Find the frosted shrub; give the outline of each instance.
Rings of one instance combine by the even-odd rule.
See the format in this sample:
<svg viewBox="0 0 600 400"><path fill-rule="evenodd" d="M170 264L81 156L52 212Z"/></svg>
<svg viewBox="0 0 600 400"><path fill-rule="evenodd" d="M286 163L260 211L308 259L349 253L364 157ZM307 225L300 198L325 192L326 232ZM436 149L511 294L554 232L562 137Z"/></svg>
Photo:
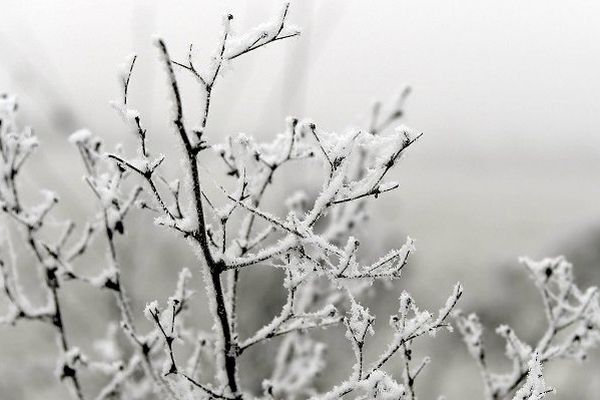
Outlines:
<svg viewBox="0 0 600 400"><path fill-rule="evenodd" d="M65 220L62 235L49 241L42 233L53 207L60 200L53 192L43 191L37 206L27 206L19 186L20 169L39 144L30 129L21 129L15 124L16 100L6 95L0 99L0 203L7 220L19 227L24 241L34 255L42 277L45 302L34 306L19 285L18 271L22 267L13 252L10 231L3 225L0 252L2 283L9 306L1 320L6 325L32 319L52 326L58 338L57 374L77 399L138 399L156 396L162 399L341 399L416 399L415 381L430 359L416 360L411 347L420 337L451 329L449 320L454 312L469 351L480 365L488 399L541 399L549 391L541 375L542 363L565 357L584 358L586 350L598 342L600 315L596 290L581 291L573 282L571 265L559 258L535 262L523 259L543 297L549 329L534 348L520 341L512 329L502 326L497 331L507 340L507 355L513 362L512 372L502 375L489 372L477 316L464 316L454 310L464 289L457 283L436 313L419 309L407 291L400 295L397 314L389 317L392 338L381 354L367 358L365 350L374 335L375 316L361 302L361 293L376 281L397 281L415 248L411 238L372 263L359 258L360 242L352 236L366 217L366 202L399 187L386 177L421 135L404 125L390 129L402 115L407 89L390 105L375 103L369 128L339 133L326 132L310 121L287 118L284 131L265 143L243 134L226 137L222 144L214 143L208 127L212 92L223 68L237 58L277 41L299 35L298 29L287 25L287 5L275 20L238 37L231 33L232 15L224 19L224 34L209 65L196 66L191 47L186 62L174 61L163 38L154 39L169 89L174 140L179 143L183 164L180 178L168 180L162 171L167 159L152 152L141 113L131 107L127 94L137 58L131 55L121 70L122 94L112 105L138 139L138 150L133 156L119 147L113 152L88 130L76 131L68 140L81 155L87 184L97 200L97 212L75 240L76 224ZM142 312L155 328L145 332L135 323L142 310L132 309L121 276L121 263L115 244L125 230L126 218L135 208L149 214L156 224L189 244L198 257L197 271L202 271L205 287L191 289L189 268L181 270L172 297L149 302ZM97 338L95 345L102 357L95 359L78 348L62 318L66 311L61 298L68 295L68 282L77 281L112 293L120 309L119 321L107 322L108 336ZM247 337L240 337L237 289L242 270L250 271L259 264L283 271L287 297L280 312L270 322ZM286 164L296 164L317 159L323 167L321 192L312 199L304 193L292 193L286 198L287 214L281 216L262 207L263 195L276 180L277 171ZM325 366L325 346L314 339L310 332L336 325L344 326L355 363L347 366L348 378L329 388L316 387L315 379ZM262 394L252 393L240 386L238 361L249 348L280 336L272 375L264 377ZM190 128L183 114L179 73L190 73L196 80L204 100L196 128ZM109 254L103 271L94 277L78 273L77 262L96 236L104 237ZM190 307L189 299L197 289L205 290L214 323L212 332L202 332L187 322L196 315ZM213 151L225 165L230 183L222 183L203 167L202 160ZM103 375L103 387L93 391L81 383L83 375ZM403 359L404 373L397 378L386 372L386 365L395 358ZM215 185L222 196L209 199L204 186ZM128 337L128 344L116 339L121 335ZM178 352L185 344L192 351Z"/></svg>
<svg viewBox="0 0 600 400"><path fill-rule="evenodd" d="M541 296L547 322L547 329L533 348L519 339L513 329L505 325L499 326L496 331L506 342L506 357L513 362L511 371L503 374L493 373L489 370L485 348L482 339L483 327L474 313L466 316L456 312L457 324L471 355L477 362L484 382L486 399L507 399L526 380L525 384L519 389L514 399L541 399L549 391L541 375L543 364L552 360L568 358L583 361L587 356L587 351L600 343L600 313L597 289L593 287L583 291L575 284L571 265L562 257L533 261L525 257L520 260L529 272Z"/></svg>

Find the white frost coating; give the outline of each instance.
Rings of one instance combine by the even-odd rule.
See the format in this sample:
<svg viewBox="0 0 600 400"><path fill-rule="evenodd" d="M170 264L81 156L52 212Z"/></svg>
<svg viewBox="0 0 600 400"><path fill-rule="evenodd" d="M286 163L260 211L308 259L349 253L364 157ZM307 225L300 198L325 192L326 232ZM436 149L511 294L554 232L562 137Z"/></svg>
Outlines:
<svg viewBox="0 0 600 400"><path fill-rule="evenodd" d="M291 255L289 264L288 273L284 281L284 287L291 289L296 287L302 283L306 278L310 276L314 269L313 265L304 258L293 255Z"/></svg>
<svg viewBox="0 0 600 400"><path fill-rule="evenodd" d="M350 236L344 249L344 254L340 257L339 262L338 268L336 272L336 275L340 276L348 270L352 272L356 272L358 268L358 265L355 258L355 254L357 250L359 245L359 241L352 236Z"/></svg>
<svg viewBox="0 0 600 400"><path fill-rule="evenodd" d="M279 398L295 398L299 395L311 394L310 386L317 375L325 366L323 357L325 350L324 344L313 341L308 335L294 334L285 337L283 342L279 349L275 363L276 363L272 377L263 383L263 387L266 391L274 394Z"/></svg>
<svg viewBox="0 0 600 400"><path fill-rule="evenodd" d="M191 278L192 278L192 274L188 268L184 268L180 271L179 275L176 288L174 294L168 299L169 305L177 305L188 299L193 295L193 291L188 289L186 286Z"/></svg>
<svg viewBox="0 0 600 400"><path fill-rule="evenodd" d="M345 179L345 174L347 170L348 164L347 162L342 162L339 172L335 175L331 181L326 185L321 193L315 201L313 207L302 223L307 227L313 224L322 214L329 203L341 189Z"/></svg>
<svg viewBox="0 0 600 400"><path fill-rule="evenodd" d="M90 140L92 136L92 132L90 130L86 129L81 129L76 131L69 136L68 141L73 144L82 144L86 143Z"/></svg>
<svg viewBox="0 0 600 400"><path fill-rule="evenodd" d="M175 179L170 182L169 183L169 188L171 191L171 192L175 193L179 190L180 186L180 181L179 179ZM162 156L163 158L165 157L163 156Z"/></svg>
<svg viewBox="0 0 600 400"><path fill-rule="evenodd" d="M525 362L531 359L532 355L532 347L520 340L512 329L506 325L501 325L496 329L496 333L505 339L506 343L505 349L507 358L518 364L513 367L521 371L526 368Z"/></svg>
<svg viewBox="0 0 600 400"><path fill-rule="evenodd" d="M364 393L365 399L399 400L405 399L406 391L404 386L398 383L383 371L379 370L373 373L369 378L361 382L360 388Z"/></svg>
<svg viewBox="0 0 600 400"><path fill-rule="evenodd" d="M294 35L299 34L300 30L295 26L284 23L288 14L289 3L285 3L282 8L279 14L269 22L261 24L241 35L237 35L229 39L224 58L234 57L248 50L269 42L278 37ZM224 29L228 30L230 22L227 18L224 21Z"/></svg>
<svg viewBox="0 0 600 400"><path fill-rule="evenodd" d="M89 279L89 283L93 286L99 288L103 288L107 286L107 284L115 284L118 280L118 271L115 267L111 265L103 270L101 273L94 277Z"/></svg>
<svg viewBox="0 0 600 400"><path fill-rule="evenodd" d="M231 266L233 268L239 268L259 263L267 260L271 258L284 253L293 247L297 242L296 238L291 235L287 235L284 239L280 240L277 244L269 248L262 249L255 254L244 257L229 257L225 258L226 264Z"/></svg>
<svg viewBox="0 0 600 400"><path fill-rule="evenodd" d="M171 69L172 67L171 61L164 42L160 36L156 34L152 36L154 45L158 50L160 63L163 68L165 72L165 77L166 83L169 88L168 93L169 105L171 118L176 118L179 112L177 100L174 92L171 88L175 80L174 71Z"/></svg>
<svg viewBox="0 0 600 400"><path fill-rule="evenodd" d="M352 339L357 342L364 342L366 334L374 335L373 323L375 319L369 312L369 310L361 305L352 297L350 297L351 303L350 316L347 320L347 328L346 335L348 339Z"/></svg>
<svg viewBox="0 0 600 400"><path fill-rule="evenodd" d="M114 100L109 102L110 106L113 108L126 124L131 132L137 135L138 133L138 128L137 121L140 117L139 111L134 109L130 108L121 101Z"/></svg>
<svg viewBox="0 0 600 400"><path fill-rule="evenodd" d="M17 97L10 95L0 95L0 118L6 118L12 121L15 112L17 108Z"/></svg>
<svg viewBox="0 0 600 400"><path fill-rule="evenodd" d="M529 363L529 371L526 382L516 393L512 400L541 400L546 397L547 394L553 391L553 389L547 386L543 377L542 370L542 366L537 353L534 353Z"/></svg>
<svg viewBox="0 0 600 400"><path fill-rule="evenodd" d="M68 376L71 376L72 372L76 369L76 363L82 361L86 361L78 347L72 347L65 353L63 353L59 356L56 367L56 375L60 378L58 379L63 379Z"/></svg>
<svg viewBox="0 0 600 400"><path fill-rule="evenodd" d="M225 385L227 381L224 365L223 348L224 348L222 327L215 321L218 321L216 298L214 287L211 282L211 277L209 269L205 265L201 265L205 287L205 291L209 304L209 309L215 322L212 327L213 333L215 334L214 349L216 357L215 367L217 380L221 385ZM193 248L199 260L203 260L202 250L196 243Z"/></svg>
<svg viewBox="0 0 600 400"><path fill-rule="evenodd" d="M380 192L384 192L388 191L393 190L399 187L399 183L394 181L388 181L390 182L386 182L379 185L378 188Z"/></svg>
<svg viewBox="0 0 600 400"><path fill-rule="evenodd" d="M436 321L436 325L442 323L445 318L449 315L456 305L458 301L462 295L463 289L461 283L456 283L452 293L445 303L444 307L441 308L438 313L438 317ZM449 324L448 329L452 331L452 328Z"/></svg>
<svg viewBox="0 0 600 400"><path fill-rule="evenodd" d="M41 190L42 197L42 201L37 205L31 208L29 215L23 219L31 226L40 226L42 223L42 221L59 200L57 194L49 190Z"/></svg>
<svg viewBox="0 0 600 400"><path fill-rule="evenodd" d="M100 362L96 361L94 362L89 362L88 365L91 371L98 372L104 375L111 376L119 373L123 369L123 365L121 361L109 362Z"/></svg>
<svg viewBox="0 0 600 400"><path fill-rule="evenodd" d="M101 173L96 176L88 178L88 181L95 191L100 198L101 202L104 207L109 209L113 207L114 203L119 196L120 190L119 181L114 174L110 173Z"/></svg>
<svg viewBox="0 0 600 400"><path fill-rule="evenodd" d="M369 274L383 278L398 278L411 253L415 251L414 240L408 236L407 237L406 242L400 249L392 250L386 255L381 258L370 266L366 268L365 273L359 270L356 274L360 275Z"/></svg>
<svg viewBox="0 0 600 400"><path fill-rule="evenodd" d="M134 59L135 59L136 55L135 53L131 53L125 58L124 62L118 65L118 71L117 69L118 74L119 82L123 84L124 85L127 81L130 71L130 69Z"/></svg>
<svg viewBox="0 0 600 400"><path fill-rule="evenodd" d="M146 304L146 306L144 309L144 314L147 319L154 322L154 318L159 315L159 308L157 300L153 300L152 302Z"/></svg>
<svg viewBox="0 0 600 400"><path fill-rule="evenodd" d="M33 134L29 133L28 135L22 138L19 142L20 151L27 153L31 152L32 151L39 146L39 141L37 137L31 136Z"/></svg>
<svg viewBox="0 0 600 400"><path fill-rule="evenodd" d="M177 375L173 378L168 381L170 387L173 392L178 400L206 400L210 399L210 397L201 393L202 392L195 391L189 381L182 376Z"/></svg>
<svg viewBox="0 0 600 400"><path fill-rule="evenodd" d="M192 232L196 229L197 225L196 221L189 217L190 216L174 220L166 215L162 215L154 218L154 223L159 226L172 227L185 232Z"/></svg>
<svg viewBox="0 0 600 400"><path fill-rule="evenodd" d="M457 321L457 326L461 334L469 352L474 359L480 359L483 349L482 337L483 333L483 327L476 314L472 313L466 317L458 318Z"/></svg>
<svg viewBox="0 0 600 400"><path fill-rule="evenodd" d="M8 309L5 311L4 315L0 316L0 326L3 325L11 325L15 323L17 319L19 314L19 310L13 303L9 304Z"/></svg>
<svg viewBox="0 0 600 400"><path fill-rule="evenodd" d="M541 399L547 392L541 374L541 364L562 358L585 359L589 350L600 343L599 323L600 309L596 287L582 291L576 284L573 277L572 265L562 257L554 257L536 261L526 258L521 258L521 262L529 272L542 298L548 327L534 347L520 340L512 328L502 325L496 332L506 340L506 356L512 363L512 367L507 373L501 374L490 371L488 364L484 362L484 348L481 339L481 325L475 315L465 317L459 314L457 318L458 326L471 354L478 363L488 394L494 393L506 397L518 387L526 373L530 369L528 382L522 387L515 399ZM561 331L568 334L559 335Z"/></svg>

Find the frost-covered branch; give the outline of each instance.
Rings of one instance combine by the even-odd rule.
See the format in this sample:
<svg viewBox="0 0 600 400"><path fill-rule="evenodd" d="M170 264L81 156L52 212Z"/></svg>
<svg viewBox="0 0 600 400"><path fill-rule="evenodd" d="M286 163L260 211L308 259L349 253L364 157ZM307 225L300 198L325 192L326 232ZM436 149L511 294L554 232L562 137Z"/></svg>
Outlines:
<svg viewBox="0 0 600 400"><path fill-rule="evenodd" d="M6 226L0 235L0 264L4 290L10 303L8 315L0 320L4 323L13 324L21 319L39 320L51 325L55 330L60 353L60 359L66 359L74 350L68 339L63 317L63 306L58 294L61 286L61 275L64 269L52 256L40 238L39 231L44 227L48 214L58 202L58 197L51 191L43 191L43 199L38 205L30 207L24 205L20 194L18 178L26 161L38 146L38 141L30 129L20 129L16 123L17 102L15 98L3 95L0 100L0 204L2 212L20 226L23 239L28 246L38 264L46 303L37 307L31 304L22 290L18 280L16 261ZM75 363L70 364L59 363L58 379L70 381L73 397L80 399L85 399ZM11 269L5 263L5 259L10 259Z"/></svg>
<svg viewBox="0 0 600 400"><path fill-rule="evenodd" d="M514 330L506 325L499 326L495 331L506 340L506 357L513 362L509 373L497 373L490 371L487 361L487 355L482 338L483 327L475 313L467 316L457 313L457 324L471 355L478 363L484 383L487 399L507 399L519 388L513 399L542 399L548 391L541 379L541 365L553 360L569 358L581 361L585 359L588 351L600 344L600 305L597 288L593 287L582 291L575 283L571 264L562 257L557 257L534 261L524 257L520 261L527 269L541 296L547 320L547 330L533 347L518 338ZM525 380L526 384L519 389Z"/></svg>
<svg viewBox="0 0 600 400"><path fill-rule="evenodd" d="M225 15L221 36L208 63L203 63L189 44L186 63L173 60L166 40L157 36L154 41L167 84L170 103L169 123L175 135L165 139L180 144L177 160L152 152L159 133L146 128L143 113L131 107L137 55L130 55L119 71L120 95L111 105L137 140L135 151L118 145L111 151L87 129L78 130L68 138L81 156L85 172L85 183L95 198L94 211L85 224L51 219L59 196L44 190L35 205L20 189L21 170L39 145L31 129L20 129L15 122L16 103L13 97L0 96L0 209L7 222L0 230L0 277L8 308L0 321L6 325L28 320L53 325L59 343L58 378L67 380L75 398L188 399L370 399L417 400L417 380L430 361L429 357L416 358L414 344L426 335L452 329L449 319L464 291L458 282L437 314L418 308L406 290L400 294L398 312L389 319L391 338L381 353L370 354L371 342L384 336L375 331L376 317L365 304L365 289L380 282L390 286L401 278L416 248L412 238L398 241L396 247L369 261L362 250L373 243L361 244L369 204L402 186L389 177L422 134L400 123L410 89L404 89L388 104L377 102L363 127L332 133L310 120L288 117L277 135L263 142L243 133L221 135L211 130L211 97L225 70L241 56L281 40L299 35L299 31L288 23L289 7L287 3L273 21L237 35L233 15ZM482 327L476 316L457 314L457 325L480 368L488 399L540 399L550 392L541 375L543 363L561 358L584 358L600 339L600 308L596 289L581 291L574 283L570 264L561 258L538 261L523 260L540 292L549 328L534 347L526 344L507 325L498 328L514 366L508 374L491 373L482 339ZM192 310L193 282L188 268L181 269L173 295L166 301L149 301L144 312L152 327L147 329L138 320L142 311L134 306L122 274L134 269L117 250L126 234L136 230L125 219L138 208L151 215L153 222L188 243L197 257L196 266L203 273L206 307L212 317L210 333L200 329L202 310ZM93 341L99 357L78 348L64 323L66 282L75 282L112 294L120 312L105 324L109 330ZM268 317L266 325L252 331L241 325L238 285L261 266L268 271L281 270L285 300L280 310ZM345 366L348 378L326 387L315 382L325 366L325 344L317 342L315 331L336 326L344 330L353 359ZM22 267L12 247L19 232L39 269L45 302L34 306L20 284L18 273ZM263 376L262 393L253 393L241 377L240 360L262 346L277 347L273 368ZM265 199L293 167L312 174L318 190L285 192L273 209ZM81 271L82 256L95 244L106 248L106 257L95 275ZM202 100L199 110L184 108L185 88L178 73L191 73ZM394 376L388 370L394 359L403 367L402 375ZM223 178L211 163L211 157L224 164ZM81 373L103 381L88 387ZM46 231L51 224L59 228L58 236ZM205 188L215 186L216 195Z"/></svg>

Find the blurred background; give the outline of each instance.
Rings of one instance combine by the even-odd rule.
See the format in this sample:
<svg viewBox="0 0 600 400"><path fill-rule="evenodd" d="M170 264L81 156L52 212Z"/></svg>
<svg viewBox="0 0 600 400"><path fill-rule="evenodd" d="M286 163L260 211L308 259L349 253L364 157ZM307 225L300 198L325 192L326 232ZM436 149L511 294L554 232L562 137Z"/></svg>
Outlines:
<svg viewBox="0 0 600 400"><path fill-rule="evenodd" d="M413 89L403 122L425 133L393 175L402 188L372 204L373 217L364 231L369 240L366 258L403 243L406 233L416 239L417 253L398 288L376 290L369 302L380 317L381 347L385 342L387 316L396 310L398 292L407 287L421 305L437 308L458 279L466 288L462 309L478 311L489 328L489 341L501 366L503 344L494 337L492 328L507 321L526 339L534 340L543 328L538 297L516 259L522 255L537 257L565 254L572 260L583 285L600 285L600 134L600 54L598 50L600 3L593 1L564 2L553 0L512 1L464 0L460 2L414 1L303 0L292 3L289 21L301 27L303 36L274 44L237 61L216 86L207 136L209 141L242 131L265 139L283 130L284 116L310 117L326 131L366 125L373 100L391 98L408 83ZM157 32L166 39L174 59L186 60L188 44L193 43L198 63L208 60L221 33L221 16L228 11L234 15L234 30L241 33L279 12L279 1L190 1L167 2L140 0L70 1L35 1L3 0L0 30L0 91L19 96L22 122L35 128L44 148L31 163L27 179L33 187L53 188L63 198L62 212L85 216L94 211L91 195L80 179L84 171L66 137L75 130L86 126L112 144L135 141L107 101L121 96L116 69L132 51L139 55L132 82L130 101L141 113L149 132L150 146L169 155L174 170L178 164L167 117L166 88L150 35ZM5 399L63 398L41 354L54 351L52 334L24 326L0 330L0 392ZM188 248L163 232L149 233L135 227L149 223L147 216L135 216L122 256L132 265L128 278L137 283L131 291L140 310L148 299L168 295L174 284L173 269L195 264ZM481 386L477 370L456 335L443 335L434 341L425 340L432 363L421 379L421 398L433 398L443 393L450 399L480 398ZM559 388L557 399L594 399L600 388L597 354L585 368L568 362L549 368L548 381ZM278 310L280 293L272 293L247 284L248 312L263 316L247 320L257 325ZM186 119L192 125L198 121L199 96L192 80L184 74ZM349 373L343 360L331 350L332 369L322 377L322 381ZM291 174L284 187L315 185L309 176ZM105 295L98 312L112 313L111 303ZM78 334L97 333L102 326L84 325ZM142 250L152 244L161 257L151 257ZM77 322L87 312L75 306L72 319ZM40 366L32 378L24 364ZM248 362L269 363L254 354ZM269 281L269 272L264 270L261 282ZM269 204L278 207L276 193ZM400 360L391 370L401 371Z"/></svg>

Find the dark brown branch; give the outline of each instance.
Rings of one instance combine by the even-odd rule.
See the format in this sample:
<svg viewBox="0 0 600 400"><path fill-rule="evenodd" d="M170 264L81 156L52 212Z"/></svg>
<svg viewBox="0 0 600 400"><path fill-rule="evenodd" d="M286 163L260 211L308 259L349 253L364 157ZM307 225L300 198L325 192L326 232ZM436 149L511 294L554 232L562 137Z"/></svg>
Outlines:
<svg viewBox="0 0 600 400"><path fill-rule="evenodd" d="M197 220L197 230L194 234L194 238L199 244L206 262L213 290L215 294L216 312L223 338L223 356L229 388L235 398L240 398L236 375L237 361L233 350L234 344L232 337L220 279L220 275L224 269L224 263L216 262L211 252L207 237L206 226L202 201L203 197L200 182L196 154L187 134L183 121L183 112L180 93L170 56L163 40L159 38L157 45L162 54L166 68L175 104L175 113L173 121L184 147L192 185L192 194ZM207 88L208 93L205 106L205 113L203 118L202 129L206 127L210 98L210 93ZM211 85L215 82L213 78Z"/></svg>

